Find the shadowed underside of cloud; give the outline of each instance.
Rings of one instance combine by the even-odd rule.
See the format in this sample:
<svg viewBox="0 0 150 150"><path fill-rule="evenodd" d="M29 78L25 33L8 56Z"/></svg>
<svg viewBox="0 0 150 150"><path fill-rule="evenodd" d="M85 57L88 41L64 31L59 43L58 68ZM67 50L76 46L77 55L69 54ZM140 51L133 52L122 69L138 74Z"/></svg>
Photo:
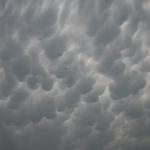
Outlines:
<svg viewBox="0 0 150 150"><path fill-rule="evenodd" d="M0 150L47 150L51 149L56 150L142 150L150 150L150 108L149 94L150 86L150 54L149 49L150 45L149 41L150 33L150 2L147 0L91 0L33 0L29 1L17 0L0 0Z"/></svg>

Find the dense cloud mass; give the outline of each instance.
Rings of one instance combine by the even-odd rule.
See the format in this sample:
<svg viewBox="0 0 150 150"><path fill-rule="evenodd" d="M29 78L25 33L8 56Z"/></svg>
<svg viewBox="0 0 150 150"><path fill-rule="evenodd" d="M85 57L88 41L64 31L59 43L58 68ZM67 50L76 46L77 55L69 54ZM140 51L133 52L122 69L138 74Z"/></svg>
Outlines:
<svg viewBox="0 0 150 150"><path fill-rule="evenodd" d="M150 96L149 92L150 88L150 44L149 40L150 36L150 0L44 0L0 0L0 150L95 150L150 150Z"/></svg>

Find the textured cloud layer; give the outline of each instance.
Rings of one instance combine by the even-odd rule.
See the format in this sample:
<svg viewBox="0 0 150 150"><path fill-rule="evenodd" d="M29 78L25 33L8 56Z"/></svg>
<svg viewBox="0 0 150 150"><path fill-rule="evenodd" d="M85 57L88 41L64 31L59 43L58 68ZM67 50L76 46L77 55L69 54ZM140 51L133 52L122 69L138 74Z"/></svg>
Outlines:
<svg viewBox="0 0 150 150"><path fill-rule="evenodd" d="M150 53L149 49L150 45L149 41L150 35L150 2L146 0L46 0L0 0L0 150L47 150L51 149L56 150L150 150L150 102L149 98L150 82Z"/></svg>

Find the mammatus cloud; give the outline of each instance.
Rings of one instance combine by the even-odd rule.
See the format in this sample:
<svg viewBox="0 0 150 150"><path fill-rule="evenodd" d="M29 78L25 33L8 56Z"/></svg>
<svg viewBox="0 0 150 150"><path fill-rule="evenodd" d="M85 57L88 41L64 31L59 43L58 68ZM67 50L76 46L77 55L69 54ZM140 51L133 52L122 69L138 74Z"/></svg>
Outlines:
<svg viewBox="0 0 150 150"><path fill-rule="evenodd" d="M150 150L150 110L149 92L150 86L150 66L149 38L150 36L149 28L150 22L150 2L146 0L44 0L0 0L0 150L47 150L51 149L56 150Z"/></svg>

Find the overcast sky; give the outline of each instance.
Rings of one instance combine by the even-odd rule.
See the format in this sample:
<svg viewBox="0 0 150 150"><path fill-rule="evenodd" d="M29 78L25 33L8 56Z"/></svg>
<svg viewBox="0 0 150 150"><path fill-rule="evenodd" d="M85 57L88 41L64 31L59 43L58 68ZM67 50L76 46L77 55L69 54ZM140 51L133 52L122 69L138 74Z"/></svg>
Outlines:
<svg viewBox="0 0 150 150"><path fill-rule="evenodd" d="M150 48L150 0L0 0L0 150L150 150Z"/></svg>

